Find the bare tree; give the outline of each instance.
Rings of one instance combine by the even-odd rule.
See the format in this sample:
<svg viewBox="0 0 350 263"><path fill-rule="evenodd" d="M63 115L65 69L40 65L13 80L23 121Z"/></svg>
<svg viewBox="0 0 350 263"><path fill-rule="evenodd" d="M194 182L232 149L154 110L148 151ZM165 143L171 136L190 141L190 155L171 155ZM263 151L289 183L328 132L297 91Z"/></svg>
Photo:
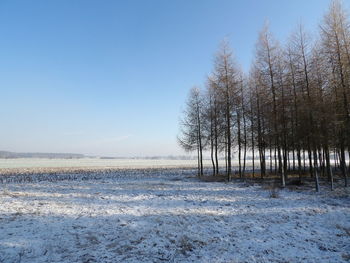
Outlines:
<svg viewBox="0 0 350 263"><path fill-rule="evenodd" d="M180 135L178 138L178 142L183 149L187 151L192 151L197 150L198 168L198 176L203 175L203 131L202 127L203 123L203 104L200 91L198 87L193 87L190 92L183 118L180 123L181 126Z"/></svg>
<svg viewBox="0 0 350 263"><path fill-rule="evenodd" d="M334 92L334 101L337 110L336 115L336 130L339 135L338 138L338 145L340 153L340 163L341 171L344 177L346 187L348 185L346 164L345 159L345 151L346 147L350 150L350 141L349 137L350 131L350 108L349 103L350 89L349 82L350 74L349 43L350 33L348 17L343 8L340 1L332 1L329 11L325 14L323 22L321 26L321 35L323 51L323 55L327 57L328 67L331 71L329 75L332 76L332 81Z"/></svg>
<svg viewBox="0 0 350 263"><path fill-rule="evenodd" d="M277 152L278 158L278 170L281 176L281 183L284 187L285 183L284 173L282 171L282 158L281 154L280 133L278 118L277 90L277 86L278 64L280 59L281 51L279 45L270 32L268 27L266 24L261 32L257 43L256 50L256 62L255 60L257 71L260 76L261 84L264 88L270 90L270 95L272 103L272 111L273 118L268 121L272 123L273 131L272 137L274 141Z"/></svg>
<svg viewBox="0 0 350 263"><path fill-rule="evenodd" d="M227 179L230 180L232 171L231 159L232 139L233 106L235 99L235 95L237 88L237 80L238 72L236 64L234 60L232 52L229 46L227 41L224 41L221 46L215 58L215 61L213 75L216 81L216 85L218 94L218 98L219 102L222 106L221 110L225 121L225 154L227 157Z"/></svg>

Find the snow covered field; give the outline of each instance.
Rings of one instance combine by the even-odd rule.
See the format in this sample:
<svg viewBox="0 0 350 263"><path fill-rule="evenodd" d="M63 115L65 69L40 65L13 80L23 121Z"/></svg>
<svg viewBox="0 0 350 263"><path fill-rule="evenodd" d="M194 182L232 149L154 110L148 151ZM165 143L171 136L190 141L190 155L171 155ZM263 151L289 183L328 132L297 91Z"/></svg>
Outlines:
<svg viewBox="0 0 350 263"><path fill-rule="evenodd" d="M249 185L241 183L231 183L201 182L190 176L194 171L169 169L163 171L155 170L151 172L124 172L109 178L94 180L67 180L55 182L19 183L0 184L0 262L164 262L348 262L350 258L350 204L349 191L341 188L329 194L324 187L319 195L312 191L297 192L285 189L280 191L278 198L270 198L270 193L259 185Z"/></svg>
<svg viewBox="0 0 350 263"><path fill-rule="evenodd" d="M181 160L159 159L106 159L92 158L70 159L62 159L56 158L52 159L46 158L16 158L12 159L0 159L0 169L25 168L61 168L66 167L75 168L104 168L102 169L111 168L129 169L132 168L149 168L180 167L196 167L198 161L194 160ZM212 161L208 160L204 160L204 165L210 165Z"/></svg>

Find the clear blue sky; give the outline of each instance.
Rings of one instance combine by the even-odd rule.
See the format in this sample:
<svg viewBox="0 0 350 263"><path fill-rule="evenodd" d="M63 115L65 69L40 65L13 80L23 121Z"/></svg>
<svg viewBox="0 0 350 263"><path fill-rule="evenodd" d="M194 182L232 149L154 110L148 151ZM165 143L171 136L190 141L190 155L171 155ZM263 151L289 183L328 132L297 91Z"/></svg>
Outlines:
<svg viewBox="0 0 350 263"><path fill-rule="evenodd" d="M0 89L1 93L0 114L0 150L42 152L69 152L116 156L129 156L183 154L177 145L178 123L189 89L194 85L202 85L212 66L213 57L222 39L228 36L240 65L247 70L251 61L257 36L267 18L270 22L271 30L280 41L284 41L301 20L309 31L318 30L318 25L329 4L329 0L241 0L233 1L217 0L99 1L75 0L35 1L0 0Z"/></svg>

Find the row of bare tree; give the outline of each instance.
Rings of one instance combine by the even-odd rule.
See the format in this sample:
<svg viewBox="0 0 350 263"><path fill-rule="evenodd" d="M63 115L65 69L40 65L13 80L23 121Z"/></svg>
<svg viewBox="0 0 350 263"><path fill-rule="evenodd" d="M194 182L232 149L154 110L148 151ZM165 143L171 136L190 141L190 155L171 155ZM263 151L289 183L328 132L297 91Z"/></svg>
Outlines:
<svg viewBox="0 0 350 263"><path fill-rule="evenodd" d="M285 45L281 46L265 25L257 40L255 58L249 74L244 74L237 64L227 41L224 41L215 57L214 67L206 82L206 90L192 87L181 124L180 144L185 150L198 152L198 174L203 175L203 151L210 152L214 176L219 174L219 158L224 157L226 174L229 181L232 174L232 161L233 151L238 153L238 174L243 179L246 173L247 153L252 157L252 173L256 173L256 166L259 166L259 171L262 178L269 172L279 176L283 187L289 174L299 174L300 181L307 170L308 174L315 179L316 190L319 190L319 175L327 177L333 186L334 161L348 186L347 174L346 155L350 156L350 29L349 17L339 1L333 1L320 26L318 37L315 41L306 33L302 25L298 26Z"/></svg>

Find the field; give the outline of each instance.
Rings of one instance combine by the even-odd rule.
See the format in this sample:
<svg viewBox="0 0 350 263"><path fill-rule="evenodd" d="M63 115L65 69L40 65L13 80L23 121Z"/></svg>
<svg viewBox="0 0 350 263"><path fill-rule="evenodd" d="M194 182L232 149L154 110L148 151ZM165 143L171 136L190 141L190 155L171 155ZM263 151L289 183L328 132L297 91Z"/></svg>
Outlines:
<svg viewBox="0 0 350 263"><path fill-rule="evenodd" d="M105 177L96 177L96 173L77 174L74 179L57 181L53 179L57 174L47 175L36 181L37 174L26 175L27 180L31 177L31 183L2 183L0 193L0 262L256 262L347 262L350 258L350 205L349 190L342 188L330 193L324 185L320 194L307 190L300 191L284 189L277 192L277 198L271 198L271 192L260 185L252 183L235 182L229 183L203 182L193 176L195 170L187 169L167 169L123 170L107 173Z"/></svg>
<svg viewBox="0 0 350 263"><path fill-rule="evenodd" d="M28 169L41 168L80 168L84 169L88 168L95 169L100 169L117 168L122 169L141 168L145 168L186 167L196 167L196 160L180 160L146 159L109 159L91 158L69 159L60 159L38 158L19 158L17 159L0 159L0 169L15 169L24 168ZM204 165L210 165L210 160L204 160Z"/></svg>

